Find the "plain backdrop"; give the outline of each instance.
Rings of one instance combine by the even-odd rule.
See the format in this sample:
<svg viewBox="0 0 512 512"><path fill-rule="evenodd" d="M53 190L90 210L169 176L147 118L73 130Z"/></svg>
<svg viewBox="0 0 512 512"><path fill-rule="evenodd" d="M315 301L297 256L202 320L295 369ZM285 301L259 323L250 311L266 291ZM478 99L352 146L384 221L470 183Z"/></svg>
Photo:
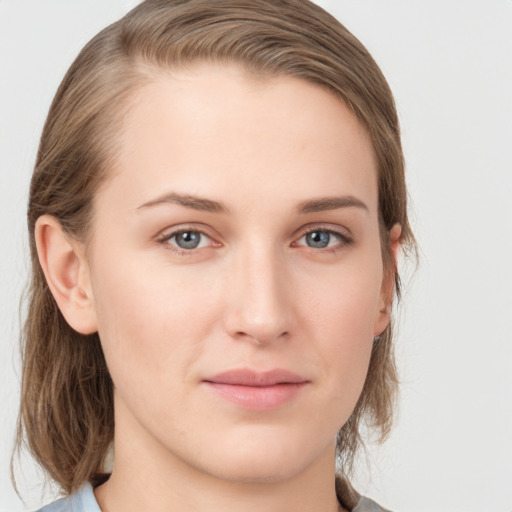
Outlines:
<svg viewBox="0 0 512 512"><path fill-rule="evenodd" d="M382 68L394 91L402 125L413 226L421 247L421 265L411 281L406 279L397 349L402 383L400 411L392 437L382 448L372 446L368 452L369 466L363 461L357 476L357 488L392 510L408 512L511 512L512 508L512 64L512 4L511 0L333 0L318 2L341 20L368 48ZM0 0L0 384L0 512L16 512L31 509L52 498L51 494L41 495L41 478L28 458L23 460L20 488L26 499L26 506L16 497L9 480L9 465L19 391L19 368L17 350L19 327L19 299L27 276L27 246L25 228L27 190L41 129L51 100L61 78L81 47L99 30L135 6L135 0Z"/></svg>

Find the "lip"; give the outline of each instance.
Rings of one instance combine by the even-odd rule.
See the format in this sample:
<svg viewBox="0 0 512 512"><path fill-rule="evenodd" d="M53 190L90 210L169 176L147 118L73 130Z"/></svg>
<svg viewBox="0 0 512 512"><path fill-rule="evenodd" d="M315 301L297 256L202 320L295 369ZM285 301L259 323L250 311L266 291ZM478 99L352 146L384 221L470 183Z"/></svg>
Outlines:
<svg viewBox="0 0 512 512"><path fill-rule="evenodd" d="M220 373L202 380L205 385L217 394L238 406L249 410L260 411L276 409L283 406L294 399L310 381L302 376L284 369L275 369L268 371L260 372L245 368L243 369L236 369Z"/></svg>

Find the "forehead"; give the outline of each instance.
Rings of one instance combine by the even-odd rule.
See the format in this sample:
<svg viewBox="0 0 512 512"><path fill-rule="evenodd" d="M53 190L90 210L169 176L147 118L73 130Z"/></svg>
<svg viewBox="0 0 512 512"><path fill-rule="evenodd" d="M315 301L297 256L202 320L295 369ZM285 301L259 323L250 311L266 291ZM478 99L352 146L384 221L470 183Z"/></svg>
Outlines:
<svg viewBox="0 0 512 512"><path fill-rule="evenodd" d="M259 77L249 74L236 66L210 64L179 71L158 71L130 100L123 120L113 176L106 189L122 190L125 197L135 202L172 190L225 200L243 200L246 204L266 194L284 193L293 200L300 201L313 196L324 196L338 193L363 195L371 208L376 207L377 187L376 165L371 142L366 131L344 102L321 86L290 76Z"/></svg>

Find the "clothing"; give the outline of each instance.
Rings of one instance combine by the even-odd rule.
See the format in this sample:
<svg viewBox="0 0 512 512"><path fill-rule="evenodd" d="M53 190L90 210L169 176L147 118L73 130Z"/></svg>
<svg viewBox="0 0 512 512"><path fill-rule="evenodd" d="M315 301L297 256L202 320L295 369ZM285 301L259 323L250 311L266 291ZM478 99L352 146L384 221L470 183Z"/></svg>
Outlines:
<svg viewBox="0 0 512 512"><path fill-rule="evenodd" d="M92 486L89 483L67 498L63 498L41 508L36 512L101 512L94 495ZM348 484L338 479L336 483L336 488L340 502L343 506L352 512L390 512L381 507L371 499L364 497L360 497ZM350 505L357 499L355 506Z"/></svg>
<svg viewBox="0 0 512 512"><path fill-rule="evenodd" d="M60 499L38 510L37 512L101 512L101 511L94 495L92 486L90 484L86 484L77 491L68 497Z"/></svg>

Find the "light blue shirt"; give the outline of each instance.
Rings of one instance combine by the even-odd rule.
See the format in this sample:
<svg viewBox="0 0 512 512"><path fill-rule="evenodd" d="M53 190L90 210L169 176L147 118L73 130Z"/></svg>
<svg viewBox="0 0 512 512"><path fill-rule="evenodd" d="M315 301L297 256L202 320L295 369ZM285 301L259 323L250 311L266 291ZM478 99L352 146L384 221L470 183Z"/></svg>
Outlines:
<svg viewBox="0 0 512 512"><path fill-rule="evenodd" d="M37 512L102 512L95 498L91 484L87 484L68 497L60 499L38 510Z"/></svg>
<svg viewBox="0 0 512 512"><path fill-rule="evenodd" d="M75 493L66 498L60 499L38 510L37 512L102 512L95 498L92 487L89 483L81 488ZM365 497L361 497L356 507L352 509L352 512L388 512L372 500Z"/></svg>

